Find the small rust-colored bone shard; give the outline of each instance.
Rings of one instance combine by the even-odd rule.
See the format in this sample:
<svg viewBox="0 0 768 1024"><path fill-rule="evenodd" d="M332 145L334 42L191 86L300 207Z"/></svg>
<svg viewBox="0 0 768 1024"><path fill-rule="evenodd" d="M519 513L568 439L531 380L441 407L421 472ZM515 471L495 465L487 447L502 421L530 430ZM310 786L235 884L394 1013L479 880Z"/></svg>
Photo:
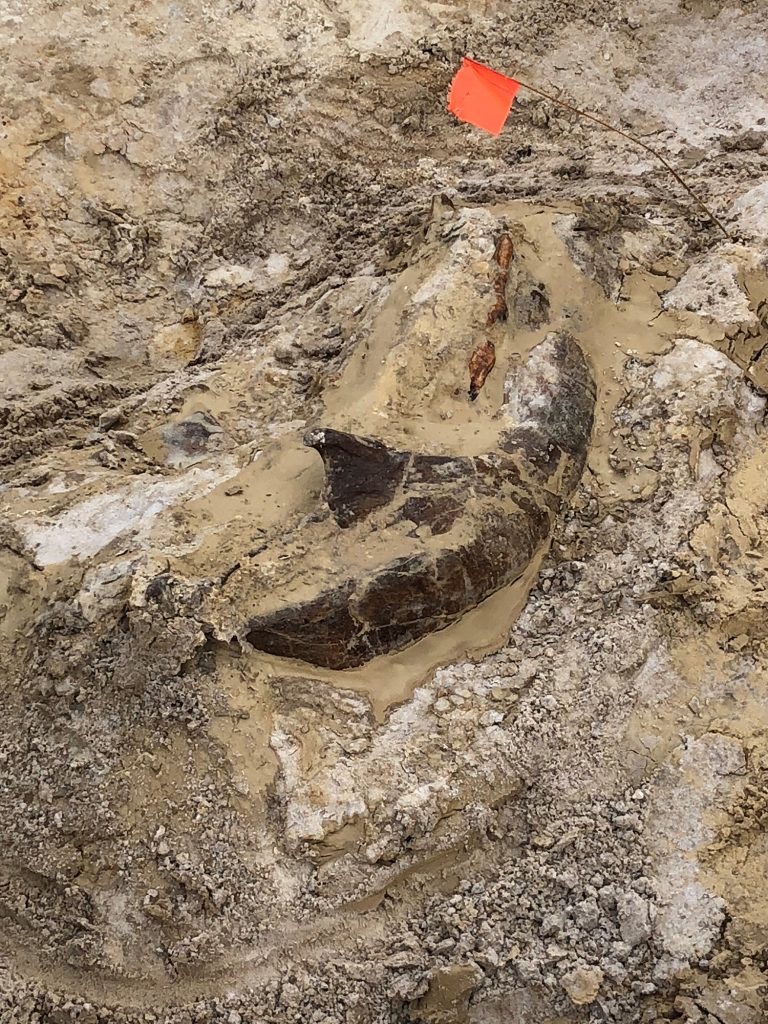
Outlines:
<svg viewBox="0 0 768 1024"><path fill-rule="evenodd" d="M508 317L508 307L506 297L510 263L513 253L513 245L509 234L503 233L498 241L494 255L494 259L499 268L493 283L495 302L488 314L486 324L490 328L498 321L506 321ZM484 340L474 349L469 362L470 385L468 394L471 401L476 399L489 374L495 366L496 356L494 342L489 338Z"/></svg>
<svg viewBox="0 0 768 1024"><path fill-rule="evenodd" d="M488 376L495 365L496 359L495 347L491 339L484 339L473 352L470 358L469 365L470 385L468 393L471 402L476 399Z"/></svg>
<svg viewBox="0 0 768 1024"><path fill-rule="evenodd" d="M508 309L506 295L510 265L513 253L513 244L510 235L505 232L500 238L495 251L494 257L499 269L494 281L495 302L488 315L486 324L489 328L499 321L506 321L508 316Z"/></svg>
<svg viewBox="0 0 768 1024"><path fill-rule="evenodd" d="M361 557L349 560L366 568L346 569L343 554L336 572L308 589L300 565L289 565L277 589L254 595L255 613L244 630L248 641L260 650L334 669L352 669L379 655L403 649L428 634L449 625L493 593L519 579L552 530L558 510L578 483L587 455L595 403L595 384L579 344L567 334L552 334L532 350L503 409L506 422L497 450L481 457L424 455L393 451L379 442L332 430L314 431L307 440L322 453L327 468L326 501L349 527L344 542ZM381 542L391 529L397 555ZM297 578L302 598L295 597Z"/></svg>

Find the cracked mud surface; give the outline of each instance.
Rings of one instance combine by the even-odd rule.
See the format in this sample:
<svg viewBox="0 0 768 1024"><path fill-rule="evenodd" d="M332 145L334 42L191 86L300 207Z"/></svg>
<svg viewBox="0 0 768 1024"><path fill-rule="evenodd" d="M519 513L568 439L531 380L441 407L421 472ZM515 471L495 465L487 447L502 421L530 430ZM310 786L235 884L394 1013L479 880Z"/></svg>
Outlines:
<svg viewBox="0 0 768 1024"><path fill-rule="evenodd" d="M467 4L220 0L205 5L0 3L0 135L0 643L3 713L0 723L0 1020L15 1024L340 1022L758 1024L768 1015L767 777L768 391L767 29L758 2ZM253 649L244 626L287 578L310 588L365 560L328 518L321 459L301 439L320 427L376 438L397 451L480 458L498 437L509 380L550 331L568 331L584 349L597 384L594 428L582 480L525 574L447 628L353 670L322 669ZM499 140L455 123L443 110L449 78L464 53L519 74L638 133L672 160L730 229L727 241L643 153L522 92ZM467 401L467 367L493 303L494 246L503 231L513 240L505 324L492 327L497 361L475 403ZM388 557L410 538L382 530L368 552Z"/></svg>

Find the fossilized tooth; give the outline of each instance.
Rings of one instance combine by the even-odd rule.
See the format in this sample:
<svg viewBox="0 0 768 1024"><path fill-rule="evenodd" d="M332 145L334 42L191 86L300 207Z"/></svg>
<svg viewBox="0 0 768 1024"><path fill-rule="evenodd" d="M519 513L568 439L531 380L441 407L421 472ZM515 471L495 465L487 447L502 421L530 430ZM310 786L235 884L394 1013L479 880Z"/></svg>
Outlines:
<svg viewBox="0 0 768 1024"><path fill-rule="evenodd" d="M287 582L285 602L251 620L245 634L254 648L334 669L354 668L376 656L401 649L452 622L500 588L518 580L551 532L557 513L576 485L584 467L593 419L596 386L579 344L567 334L551 334L532 351L504 405L499 450L480 457L429 455L396 451L373 440L326 429L310 433L307 442L321 452L327 469L326 499L339 524L349 532L349 544L364 552L374 538L397 534L398 554L356 572L341 568L336 582L299 601L290 599L291 581Z"/></svg>

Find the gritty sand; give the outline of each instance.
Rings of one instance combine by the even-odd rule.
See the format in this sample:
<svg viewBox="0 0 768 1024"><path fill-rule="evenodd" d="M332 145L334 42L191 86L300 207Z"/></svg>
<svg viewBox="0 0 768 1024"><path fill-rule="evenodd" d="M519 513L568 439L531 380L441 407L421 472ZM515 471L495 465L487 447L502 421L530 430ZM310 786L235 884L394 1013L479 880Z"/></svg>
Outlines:
<svg viewBox="0 0 768 1024"><path fill-rule="evenodd" d="M0 683L0 1022L11 1024L396 1024L577 1024L760 1024L768 1018L768 805L768 439L764 426L768 380L768 32L760 0L512 3L222 0L186 5L0 0ZM355 549L322 517L322 462L301 437L320 423L430 454L483 454L497 443L507 378L549 330L569 329L583 345L598 384L595 428L581 485L526 574L447 629L360 668L336 673L258 653L243 638L247 617L270 604L289 569L306 589L399 549L396 530ZM648 154L523 91L498 140L459 124L444 111L449 80L464 53L513 72L636 133L670 159L729 229L727 240ZM467 402L467 367L491 302L494 246L502 230L513 238L508 325L493 329L498 361L476 403Z"/></svg>

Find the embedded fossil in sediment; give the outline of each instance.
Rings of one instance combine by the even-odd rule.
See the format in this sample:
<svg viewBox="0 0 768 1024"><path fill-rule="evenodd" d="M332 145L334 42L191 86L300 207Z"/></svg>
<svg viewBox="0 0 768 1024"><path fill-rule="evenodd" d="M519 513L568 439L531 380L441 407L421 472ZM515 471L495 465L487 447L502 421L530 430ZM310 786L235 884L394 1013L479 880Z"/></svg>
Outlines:
<svg viewBox="0 0 768 1024"><path fill-rule="evenodd" d="M245 637L256 649L334 669L354 668L376 656L401 649L450 624L499 589L519 579L552 530L557 513L577 485L585 463L593 421L596 385L579 343L567 333L552 333L533 349L515 381L508 382L497 449L480 457L427 455L393 450L379 441L329 429L311 431L305 441L323 457L326 472L325 499L340 529L349 532L349 545L360 551L390 531L398 536L398 554L357 570L340 568L333 584L320 584L314 594L292 601L290 580L276 608L249 620Z"/></svg>
<svg viewBox="0 0 768 1024"><path fill-rule="evenodd" d="M495 365L496 359L495 347L491 339L486 339L477 346L473 352L469 362L470 384L468 395L471 402L476 399L486 380Z"/></svg>
<svg viewBox="0 0 768 1024"><path fill-rule="evenodd" d="M501 235L494 254L494 259L500 269L494 279L494 289L495 301L487 317L486 326L490 327L499 321L506 322L508 315L508 310L506 294L510 265L514 250L511 238L506 232Z"/></svg>
<svg viewBox="0 0 768 1024"><path fill-rule="evenodd" d="M494 303L486 318L486 327L490 328L498 322L506 322L508 315L508 308L506 295L510 265L513 253L513 244L509 234L505 232L501 236L497 244L494 257L499 269L494 279ZM469 361L470 385L468 394L471 401L475 401L488 376L495 366L496 358L495 346L491 338L486 338L475 347Z"/></svg>

